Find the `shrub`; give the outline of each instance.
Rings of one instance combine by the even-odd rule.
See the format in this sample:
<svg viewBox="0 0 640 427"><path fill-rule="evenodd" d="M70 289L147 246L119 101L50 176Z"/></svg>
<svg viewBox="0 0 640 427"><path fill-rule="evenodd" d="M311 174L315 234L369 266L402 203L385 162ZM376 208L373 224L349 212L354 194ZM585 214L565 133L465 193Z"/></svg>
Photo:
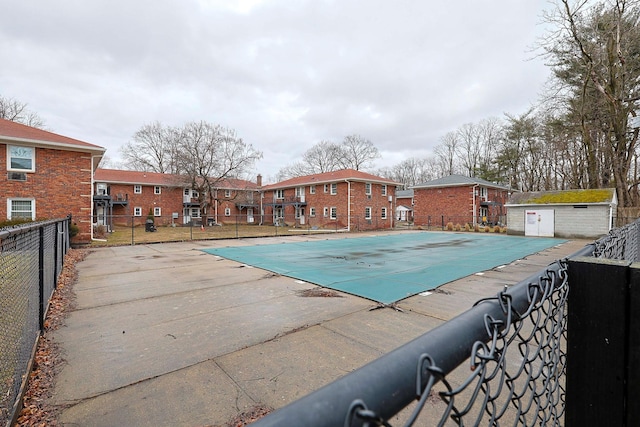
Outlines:
<svg viewBox="0 0 640 427"><path fill-rule="evenodd" d="M487 233L491 231L491 227L489 226L485 226L484 228L484 232Z"/></svg>
<svg viewBox="0 0 640 427"><path fill-rule="evenodd" d="M501 227L498 225L496 225L493 230L495 234L496 233L501 233Z"/></svg>
<svg viewBox="0 0 640 427"><path fill-rule="evenodd" d="M474 230L475 232L479 232L480 231L480 227L479 224L475 224L474 226Z"/></svg>
<svg viewBox="0 0 640 427"><path fill-rule="evenodd" d="M461 231L462 229L462 227L459 223L455 225L455 230L457 231Z"/></svg>
<svg viewBox="0 0 640 427"><path fill-rule="evenodd" d="M465 231L469 232L471 229L471 225L470 227L469 223L466 223L464 227Z"/></svg>
<svg viewBox="0 0 640 427"><path fill-rule="evenodd" d="M448 222L446 226L446 230L451 231L455 230L454 229L454 224L452 222Z"/></svg>
<svg viewBox="0 0 640 427"><path fill-rule="evenodd" d="M103 238L106 237L107 231L107 229L105 225L96 225L94 228L94 235L99 238Z"/></svg>
<svg viewBox="0 0 640 427"><path fill-rule="evenodd" d="M71 223L69 230L69 234L71 238L75 237L79 232L79 228L77 224L73 223L72 225Z"/></svg>

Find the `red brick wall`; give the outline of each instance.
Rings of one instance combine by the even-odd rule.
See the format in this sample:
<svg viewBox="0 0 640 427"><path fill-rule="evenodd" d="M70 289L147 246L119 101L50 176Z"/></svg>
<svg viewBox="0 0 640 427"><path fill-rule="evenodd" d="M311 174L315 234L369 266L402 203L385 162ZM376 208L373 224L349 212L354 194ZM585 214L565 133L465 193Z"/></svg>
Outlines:
<svg viewBox="0 0 640 427"><path fill-rule="evenodd" d="M27 172L27 182L11 181L7 180L7 149L5 144L0 144L0 193L2 197L0 204L0 218L7 219L7 198L20 198L35 199L36 219L52 219L65 217L70 213L73 217L73 221L79 228L78 241L89 241L91 229L90 215L91 211L91 155L87 153L41 148L36 148L35 155L35 172Z"/></svg>
<svg viewBox="0 0 640 427"><path fill-rule="evenodd" d="M160 194L155 194L154 185L142 185L142 194L134 194L134 184L109 184L109 193L113 200L120 195L128 199L127 206L122 206L117 204L113 206L114 225L130 225L132 216L134 219L134 225L144 225L150 210L152 211L157 207L161 209L161 217L154 217L155 226L164 226L169 225L172 221L172 213L177 212L180 217L175 222L182 225L183 211L183 188L160 186ZM140 207L142 211L140 217L134 217L134 207Z"/></svg>
<svg viewBox="0 0 640 427"><path fill-rule="evenodd" d="M381 192L381 185L372 183L370 199L365 193L365 182L350 182L351 188L349 192L349 183L340 180L337 184L337 194L331 194L330 184L326 193L324 191L324 184L315 185L315 194L310 194L309 185L305 186L305 226L331 227L344 228L348 226L350 216L352 230L363 230L387 228L392 227L395 206L387 199L395 194L395 187L387 186L387 195L383 196ZM274 191L266 191L264 196L265 212L264 222L270 224L273 217L273 207L265 205L274 201ZM285 222L289 225L301 225L295 219L295 205L285 205ZM295 188L284 189L284 199L289 200L295 198ZM330 219L330 207L336 207L337 219ZM371 207L371 220L365 220L365 207ZM381 207L387 208L387 219L381 219ZM324 207L329 208L329 216L324 217ZM310 216L311 208L315 208L315 217ZM349 213L349 195L351 199L351 210Z"/></svg>
<svg viewBox="0 0 640 427"><path fill-rule="evenodd" d="M109 193L114 200L119 194L128 199L127 206L113 205L114 225L130 225L134 212L134 207L140 207L142 211L142 217L134 217L134 225L144 225L149 211L157 207L161 208L161 217L154 217L155 226L166 226L174 222L180 225L184 223L184 207L183 203L184 187L171 187L161 186L160 194L155 194L155 185L142 185L142 194L134 194L134 184L109 184ZM246 208L241 212L236 205L241 199L245 200L245 190L234 191L226 198L224 190L218 190L217 197L218 197L217 206L209 208L208 217L219 223L236 223L236 220L243 223L247 223ZM228 206L231 215L225 217L225 210ZM178 213L178 219L172 219L172 213ZM254 217L258 217L258 209L254 209ZM255 195L253 200L258 201L260 196ZM192 198L193 203L198 201Z"/></svg>
<svg viewBox="0 0 640 427"><path fill-rule="evenodd" d="M445 225L449 222L462 225L473 223L474 214L478 219L481 206L481 198L476 196L475 204L476 212L473 211L472 185L462 187L454 187L419 189L414 189L414 224L419 225L428 225L437 226L441 225L443 216ZM508 191L488 188L488 200L504 205L508 197ZM489 206L490 221L497 216L506 214L503 206Z"/></svg>

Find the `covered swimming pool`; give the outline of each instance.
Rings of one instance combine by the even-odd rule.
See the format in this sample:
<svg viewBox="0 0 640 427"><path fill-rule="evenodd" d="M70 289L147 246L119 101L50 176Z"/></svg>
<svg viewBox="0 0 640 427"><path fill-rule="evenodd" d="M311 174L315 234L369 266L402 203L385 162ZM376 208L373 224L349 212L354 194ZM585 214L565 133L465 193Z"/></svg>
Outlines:
<svg viewBox="0 0 640 427"><path fill-rule="evenodd" d="M363 237L351 236L344 238L247 246L203 249L207 253L336 290L359 296L385 304L390 304L419 293L436 288L445 283L482 271L506 264L526 256L565 242L565 240L550 238L535 238L494 234L415 231L417 232Z"/></svg>

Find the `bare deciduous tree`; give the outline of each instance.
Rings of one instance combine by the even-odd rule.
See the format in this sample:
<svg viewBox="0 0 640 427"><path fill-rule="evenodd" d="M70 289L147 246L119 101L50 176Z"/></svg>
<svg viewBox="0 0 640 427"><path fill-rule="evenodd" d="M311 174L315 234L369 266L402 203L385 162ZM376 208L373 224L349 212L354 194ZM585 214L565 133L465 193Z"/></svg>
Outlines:
<svg viewBox="0 0 640 427"><path fill-rule="evenodd" d="M362 170L371 167L374 161L380 157L378 149L374 146L372 142L357 134L353 134L345 137L340 148L341 157L339 159L342 168L347 169Z"/></svg>
<svg viewBox="0 0 640 427"><path fill-rule="evenodd" d="M252 169L256 161L262 158L262 153L256 150L237 136L235 131L231 129L201 121L188 123L179 132L175 147L177 168L190 186L198 192L200 206L202 210L203 220L206 224L210 207L214 206L218 184L226 179L241 177Z"/></svg>
<svg viewBox="0 0 640 427"><path fill-rule="evenodd" d="M38 114L31 111L27 108L27 104L23 103L11 98L0 96L0 118L16 122L37 128L44 129L45 125L44 121Z"/></svg>
<svg viewBox="0 0 640 427"><path fill-rule="evenodd" d="M150 124L146 124L134 134L133 140L125 144L120 150L125 164L129 169L150 172L175 174L179 173L176 157L177 140L181 131L177 129L162 125L158 121Z"/></svg>

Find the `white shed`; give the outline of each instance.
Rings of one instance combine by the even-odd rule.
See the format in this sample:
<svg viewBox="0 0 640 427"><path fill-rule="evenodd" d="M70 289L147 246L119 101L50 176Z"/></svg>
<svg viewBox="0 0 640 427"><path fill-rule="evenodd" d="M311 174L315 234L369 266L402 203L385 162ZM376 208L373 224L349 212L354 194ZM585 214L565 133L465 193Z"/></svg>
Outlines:
<svg viewBox="0 0 640 427"><path fill-rule="evenodd" d="M617 206L617 198L615 189L595 189L593 190L571 190L517 193L513 194L506 205L507 211L507 233L517 235L596 239L606 234L613 226L613 221Z"/></svg>

